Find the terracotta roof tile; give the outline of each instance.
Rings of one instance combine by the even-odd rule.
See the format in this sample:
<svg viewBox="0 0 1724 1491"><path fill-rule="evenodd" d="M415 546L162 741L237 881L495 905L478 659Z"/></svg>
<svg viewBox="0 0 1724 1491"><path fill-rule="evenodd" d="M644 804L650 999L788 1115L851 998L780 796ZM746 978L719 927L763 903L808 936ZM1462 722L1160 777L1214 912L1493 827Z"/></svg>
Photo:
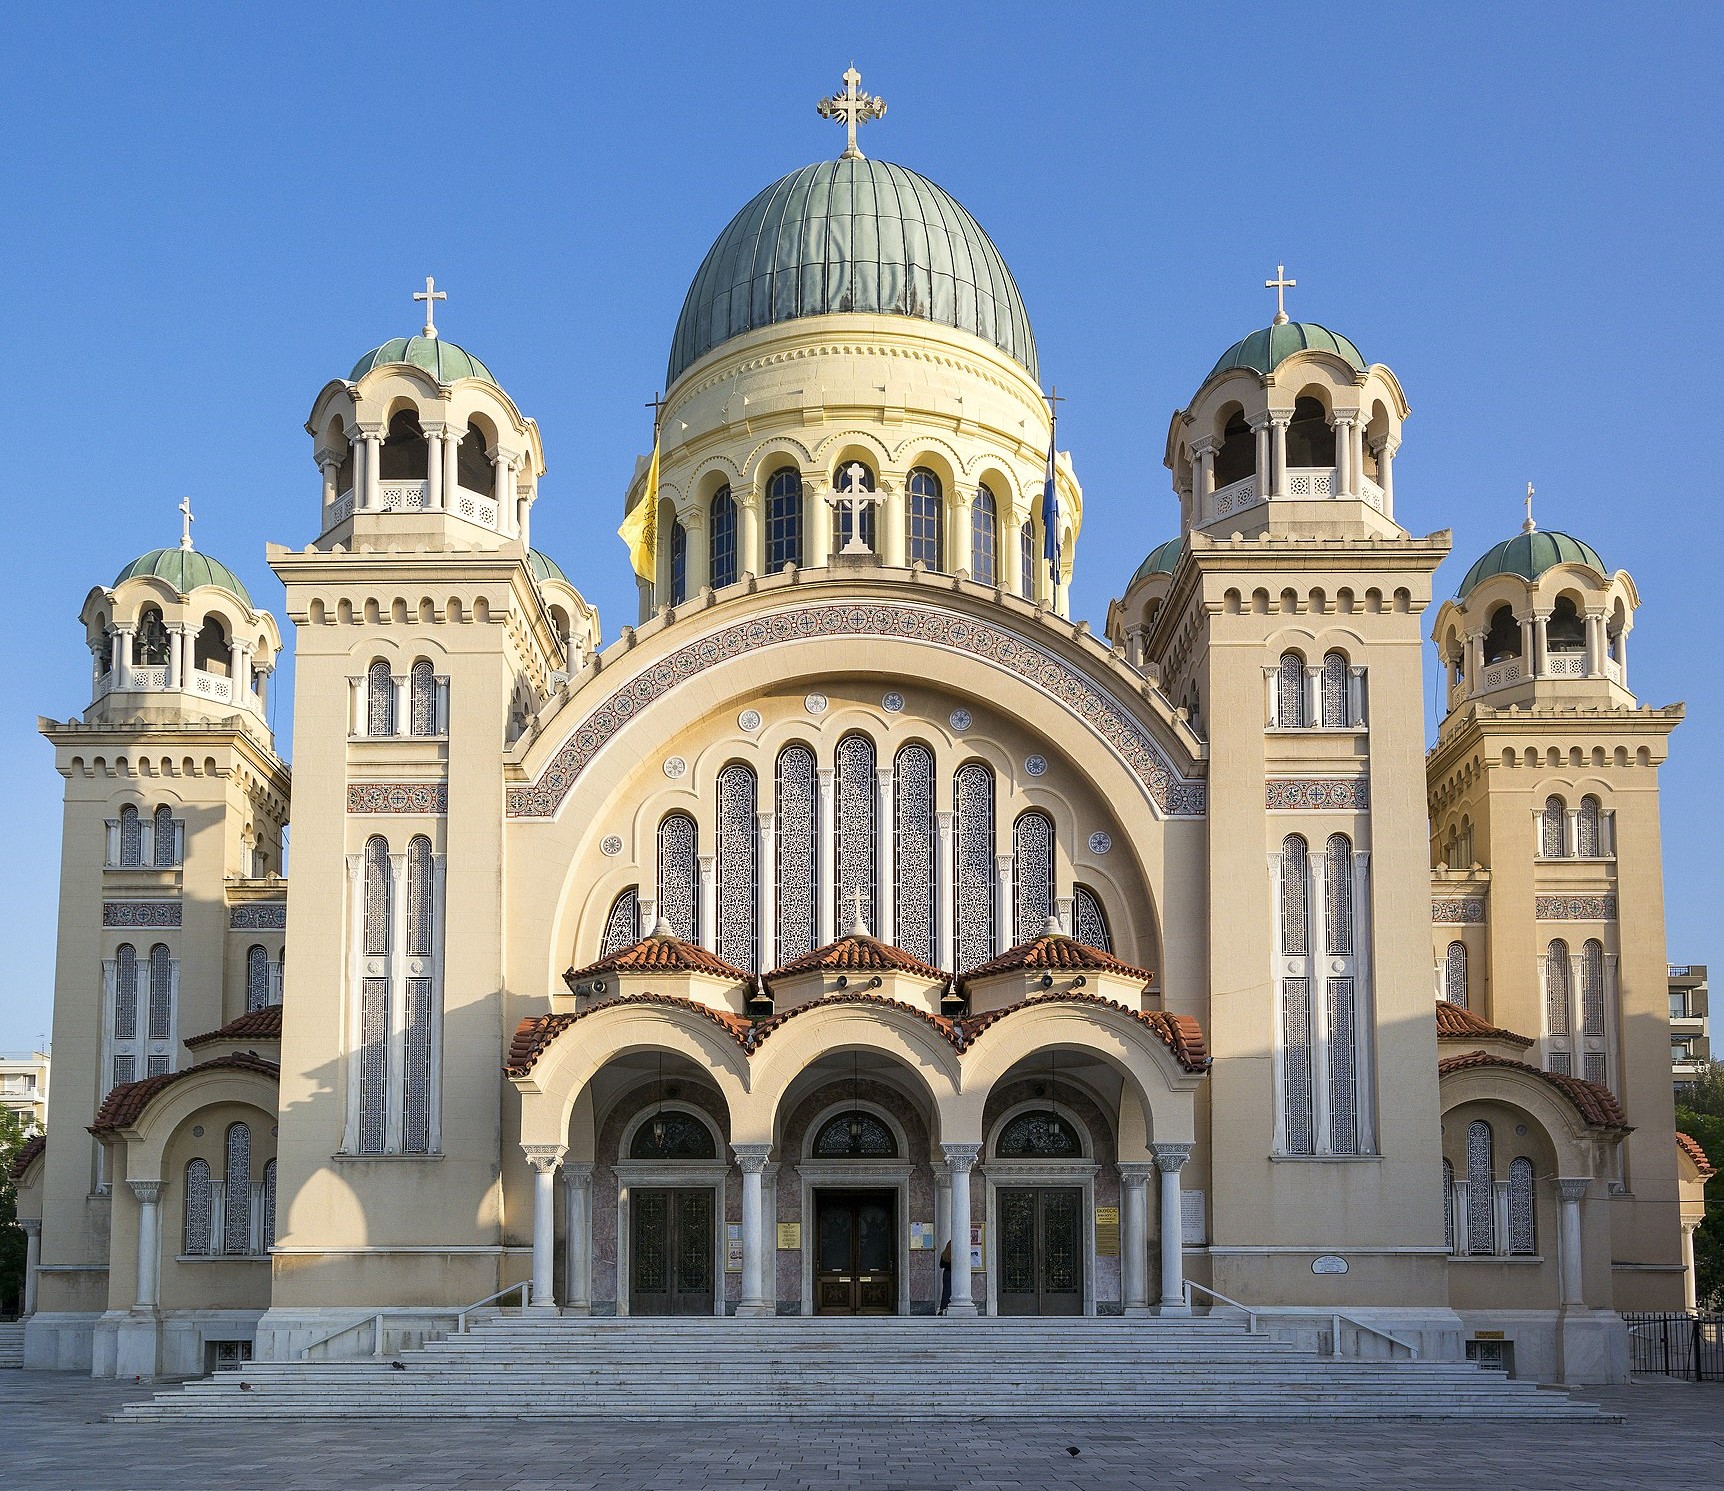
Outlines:
<svg viewBox="0 0 1724 1491"><path fill-rule="evenodd" d="M563 976L571 988L577 983L608 973L648 973L689 972L705 974L736 982L751 982L751 976L703 948L669 935L655 933L582 969L571 969Z"/></svg>
<svg viewBox="0 0 1724 1491"><path fill-rule="evenodd" d="M277 1064L250 1053L237 1053L218 1057L180 1070L117 1086L108 1093L89 1131L97 1134L131 1126L154 1098L175 1084L195 1074L226 1068L256 1072L273 1079L279 1079L279 1068Z"/></svg>
<svg viewBox="0 0 1724 1491"><path fill-rule="evenodd" d="M240 1016L217 1030L187 1038L184 1043L189 1049L217 1041L236 1040L279 1040L282 1033L282 1006L272 1005Z"/></svg>
<svg viewBox="0 0 1724 1491"><path fill-rule="evenodd" d="M917 1017L962 1051L965 1042L956 1022L904 1002L866 991L843 991L826 996L773 1016L754 1025L747 1043L750 1054L785 1023L811 1011L846 1005L868 1005L899 1010Z"/></svg>
<svg viewBox="0 0 1724 1491"><path fill-rule="evenodd" d="M814 972L848 973L859 972L905 972L944 984L950 981L946 974L901 949L862 933L853 932L779 967L763 977L767 985L780 978Z"/></svg>
<svg viewBox="0 0 1724 1491"><path fill-rule="evenodd" d="M1534 1039L1491 1024L1475 1013L1443 1000L1437 1000L1436 1005L1437 1039L1447 1041L1468 1041L1491 1040L1514 1044L1526 1049L1536 1043Z"/></svg>
<svg viewBox="0 0 1724 1491"><path fill-rule="evenodd" d="M1114 973L1147 984L1153 976L1149 971L1124 962L1111 954L1089 946L1073 938L1051 930L1010 949L991 960L971 969L964 977L965 983L1003 973L1023 970L1050 971L1102 971Z"/></svg>
<svg viewBox="0 0 1724 1491"><path fill-rule="evenodd" d="M687 1010L709 1020L723 1029L747 1050L747 1039L752 1021L679 996L645 992L596 1002L577 1012L552 1014L523 1019L514 1031L504 1068L506 1076L515 1077L526 1075L557 1037L578 1021L606 1010L624 1006L651 1005Z"/></svg>
<svg viewBox="0 0 1724 1491"><path fill-rule="evenodd" d="M1184 1069L1191 1072L1206 1072L1212 1063L1206 1052L1206 1039L1199 1023L1194 1017L1158 1011L1130 1011L1111 999L1085 991L1042 993L1002 1009L968 1017L959 1024L966 1048L997 1021L1024 1009L1058 1003L1098 1005L1106 1007L1149 1027L1165 1043Z"/></svg>
<svg viewBox="0 0 1724 1491"><path fill-rule="evenodd" d="M1480 1051L1442 1058L1438 1062L1439 1077L1455 1072L1484 1067L1495 1067L1532 1074L1558 1090L1578 1111L1589 1127L1618 1130L1626 1133L1632 1130L1618 1101L1608 1088L1571 1076L1550 1072L1526 1063Z"/></svg>
<svg viewBox="0 0 1724 1491"><path fill-rule="evenodd" d="M46 1134L38 1134L26 1140L13 1157L8 1170L9 1177L15 1182L20 1181L25 1171L44 1153L46 1145Z"/></svg>
<svg viewBox="0 0 1724 1491"><path fill-rule="evenodd" d="M1676 1131L1675 1136L1678 1149L1692 1160L1698 1168L1702 1181L1707 1180L1715 1173L1715 1169L1701 1144L1686 1132Z"/></svg>

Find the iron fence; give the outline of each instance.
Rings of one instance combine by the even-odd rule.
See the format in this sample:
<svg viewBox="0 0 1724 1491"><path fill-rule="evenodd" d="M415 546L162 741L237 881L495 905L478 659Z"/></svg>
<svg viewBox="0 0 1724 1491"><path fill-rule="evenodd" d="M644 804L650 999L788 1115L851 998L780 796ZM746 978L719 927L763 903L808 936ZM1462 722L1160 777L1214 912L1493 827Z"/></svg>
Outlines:
<svg viewBox="0 0 1724 1491"><path fill-rule="evenodd" d="M1631 1349L1631 1372L1638 1375L1662 1375L1694 1381L1724 1381L1724 1314L1673 1313L1624 1313L1622 1317L1628 1329Z"/></svg>

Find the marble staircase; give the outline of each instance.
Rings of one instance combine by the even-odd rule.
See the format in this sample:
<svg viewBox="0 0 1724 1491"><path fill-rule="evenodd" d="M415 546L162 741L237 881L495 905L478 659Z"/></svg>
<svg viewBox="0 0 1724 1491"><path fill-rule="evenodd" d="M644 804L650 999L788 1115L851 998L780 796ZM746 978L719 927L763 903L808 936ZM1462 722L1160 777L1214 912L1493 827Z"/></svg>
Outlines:
<svg viewBox="0 0 1724 1491"><path fill-rule="evenodd" d="M22 1322L0 1322L0 1369L22 1369L24 1357L24 1327Z"/></svg>

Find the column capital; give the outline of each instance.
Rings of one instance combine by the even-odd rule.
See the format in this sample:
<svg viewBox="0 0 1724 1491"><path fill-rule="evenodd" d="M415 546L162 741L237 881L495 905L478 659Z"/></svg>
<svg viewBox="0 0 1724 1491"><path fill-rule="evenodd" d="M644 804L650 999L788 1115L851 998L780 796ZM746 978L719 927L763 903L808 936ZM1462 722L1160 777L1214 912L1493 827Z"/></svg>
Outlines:
<svg viewBox="0 0 1724 1491"><path fill-rule="evenodd" d="M128 1184L137 1200L144 1205L158 1204L166 1183L160 1179L136 1179L128 1180Z"/></svg>
<svg viewBox="0 0 1724 1491"><path fill-rule="evenodd" d="M1191 442L1189 448L1191 455L1200 458L1204 456L1214 454L1217 448L1217 441L1213 435L1206 434L1198 437Z"/></svg>
<svg viewBox="0 0 1724 1491"><path fill-rule="evenodd" d="M895 767L888 766L877 766L875 772L878 785L887 789L891 787L894 777Z"/></svg>
<svg viewBox="0 0 1724 1491"><path fill-rule="evenodd" d="M1117 1166L1122 1185L1128 1189L1143 1188L1149 1178L1156 1170L1156 1165L1150 1163L1134 1162L1122 1162Z"/></svg>
<svg viewBox="0 0 1724 1491"><path fill-rule="evenodd" d="M772 833L775 828L775 811L760 811L756 814L758 830L763 833Z"/></svg>
<svg viewBox="0 0 1724 1491"><path fill-rule="evenodd" d="M562 1174L566 1186L583 1186L590 1185L594 1168L593 1162L573 1162L562 1165Z"/></svg>
<svg viewBox="0 0 1724 1491"><path fill-rule="evenodd" d="M1158 1170L1165 1172L1176 1172L1182 1168L1190 1158L1194 1145L1187 1143L1158 1143L1150 1145L1155 1165Z"/></svg>
<svg viewBox="0 0 1724 1491"><path fill-rule="evenodd" d="M42 1222L40 1218L17 1218L17 1224L27 1237L40 1237ZM1694 1225L1698 1225L1698 1221Z"/></svg>
<svg viewBox="0 0 1724 1491"><path fill-rule="evenodd" d="M950 1174L959 1175L970 1173L980 1153L981 1144L942 1142L940 1147Z"/></svg>
<svg viewBox="0 0 1724 1491"><path fill-rule="evenodd" d="M1556 1182L1560 1198L1565 1203L1577 1203L1582 1200L1591 1184L1590 1178L1571 1178L1557 1177Z"/></svg>
<svg viewBox="0 0 1724 1491"><path fill-rule="evenodd" d="M529 1165L539 1174L548 1174L554 1172L568 1151L565 1145L554 1145L528 1144L523 1143L521 1147Z"/></svg>
<svg viewBox="0 0 1724 1491"><path fill-rule="evenodd" d="M995 854L996 869L1003 873L1008 873L1012 870L1014 862L1014 855L1009 852Z"/></svg>
<svg viewBox="0 0 1724 1491"><path fill-rule="evenodd" d="M762 1174L768 1162L772 1147L771 1143L748 1143L731 1146L739 1167L744 1174Z"/></svg>

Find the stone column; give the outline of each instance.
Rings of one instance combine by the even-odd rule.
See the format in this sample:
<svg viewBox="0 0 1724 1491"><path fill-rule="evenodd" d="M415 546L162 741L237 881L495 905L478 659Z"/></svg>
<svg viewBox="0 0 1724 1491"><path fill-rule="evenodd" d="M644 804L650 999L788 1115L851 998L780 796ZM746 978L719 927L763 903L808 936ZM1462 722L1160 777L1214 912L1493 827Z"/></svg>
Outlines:
<svg viewBox="0 0 1724 1491"><path fill-rule="evenodd" d="M757 1143L731 1146L742 1172L742 1216L743 1238L742 1298L737 1311L738 1317L761 1317L769 1312L763 1288L765 1266L763 1184L763 1174L771 1148L770 1144Z"/></svg>
<svg viewBox="0 0 1724 1491"><path fill-rule="evenodd" d="M160 1200L165 1183L158 1179L128 1181L129 1185L139 1204L138 1232L137 1236L135 1309L142 1311L152 1310L157 1306L160 1241Z"/></svg>
<svg viewBox="0 0 1724 1491"><path fill-rule="evenodd" d="M130 690L132 683L134 623L114 624L114 670L116 674L115 687L120 691Z"/></svg>
<svg viewBox="0 0 1724 1491"><path fill-rule="evenodd" d="M1255 437L1255 471L1257 495L1260 499L1268 497L1272 490L1272 468L1270 424L1268 417L1264 416L1251 426Z"/></svg>
<svg viewBox="0 0 1724 1491"><path fill-rule="evenodd" d="M1305 718L1313 726L1322 726L1330 724L1323 714L1322 668L1320 664L1308 664L1305 669L1304 687L1305 695Z"/></svg>
<svg viewBox="0 0 1724 1491"><path fill-rule="evenodd" d="M509 509L513 495L513 464L510 455L499 448L494 455L493 486L493 501L496 508L496 524L498 531L508 533ZM667 549L668 545L660 545L661 549Z"/></svg>
<svg viewBox="0 0 1724 1491"><path fill-rule="evenodd" d="M1192 1145L1155 1143L1151 1146L1159 1176L1159 1205L1161 1298L1158 1313L1164 1316L1182 1316L1191 1313L1183 1292L1183 1224L1179 1173L1190 1157Z"/></svg>
<svg viewBox="0 0 1724 1491"><path fill-rule="evenodd" d="M995 897L995 925L994 952L997 956L1013 946L1013 854L996 854ZM1028 936L1037 935L1041 929L1025 929Z"/></svg>
<svg viewBox="0 0 1724 1491"><path fill-rule="evenodd" d="M1531 666L1530 671L1532 676L1543 677L1548 674L1548 636L1547 625L1551 612L1547 611L1534 611L1533 616L1533 646L1530 657Z"/></svg>
<svg viewBox="0 0 1724 1491"><path fill-rule="evenodd" d="M1469 697L1475 697L1483 692L1483 681L1484 635L1482 631L1469 634L1466 639L1467 658L1466 673L1466 692Z"/></svg>
<svg viewBox="0 0 1724 1491"><path fill-rule="evenodd" d="M530 1308L537 1310L556 1310L554 1284L555 1182L556 1171L566 1153L566 1146L522 1144L522 1149L534 1173L534 1205L532 1243L532 1271Z"/></svg>
<svg viewBox="0 0 1724 1491"><path fill-rule="evenodd" d="M22 1314L26 1317L34 1313L37 1307L38 1274L40 1262L40 1242L41 1220L20 1218L18 1224L24 1231L26 1238L26 1255L22 1305ZM1689 1261L1689 1289L1691 1300L1693 1290L1692 1229L1685 1229L1685 1255Z"/></svg>
<svg viewBox="0 0 1724 1491"><path fill-rule="evenodd" d="M455 505L458 486L458 457L460 432L445 425L442 458L442 506L446 509Z"/></svg>
<svg viewBox="0 0 1724 1491"><path fill-rule="evenodd" d="M366 459L369 451L363 434L356 425L348 434L353 465L353 476L350 490L352 497L349 514L365 506L367 491Z"/></svg>
<svg viewBox="0 0 1724 1491"><path fill-rule="evenodd" d="M1618 632L1616 640L1616 659L1619 671L1619 676L1617 680L1624 689L1628 689L1626 646L1628 628L1624 627Z"/></svg>
<svg viewBox="0 0 1724 1491"><path fill-rule="evenodd" d="M955 953L953 887L953 837L955 814L948 812L937 812L935 908L936 925L938 930L938 967L944 971L955 972Z"/></svg>
<svg viewBox="0 0 1724 1491"><path fill-rule="evenodd" d="M877 767L876 774L878 840L877 845L875 902L876 912L876 936L889 945L895 945L895 864L894 767Z"/></svg>
<svg viewBox="0 0 1724 1491"><path fill-rule="evenodd" d="M189 681L189 667L186 623L176 622L168 625L169 652L167 686L171 690L185 690Z"/></svg>
<svg viewBox="0 0 1724 1491"><path fill-rule="evenodd" d="M373 429L362 433L364 456L363 462L364 476L363 501L359 504L367 510L376 510L380 501L380 457L382 438L380 431Z"/></svg>
<svg viewBox="0 0 1724 1491"><path fill-rule="evenodd" d="M833 545L836 522L836 514L821 494L811 493L806 480L803 485L804 499L804 532L803 555L804 567L814 568L827 566Z"/></svg>
<svg viewBox="0 0 1724 1491"><path fill-rule="evenodd" d="M1271 436L1271 461L1273 486L1270 495L1274 497L1285 497L1287 485L1287 451L1286 440L1289 417L1275 417L1270 420Z"/></svg>
<svg viewBox="0 0 1724 1491"><path fill-rule="evenodd" d="M329 528L332 510L338 494L337 483L339 460L335 455L326 453L319 456L317 461L321 475L321 526L325 529Z"/></svg>
<svg viewBox="0 0 1724 1491"><path fill-rule="evenodd" d="M936 1189L935 1202L935 1236L934 1247L936 1258L936 1272L940 1254L952 1239L951 1224L951 1179L948 1171L941 1165L935 1169L934 1177Z"/></svg>
<svg viewBox="0 0 1724 1491"><path fill-rule="evenodd" d="M701 855L698 859L700 922L700 945L709 952L717 951L717 922L716 857L712 855Z"/></svg>
<svg viewBox="0 0 1724 1491"><path fill-rule="evenodd" d="M273 664L261 664L257 670L257 681L255 693L257 700L257 706L260 713L267 713L268 684L273 671Z"/></svg>
<svg viewBox="0 0 1724 1491"><path fill-rule="evenodd" d="M755 493L733 493L738 507L738 554L737 572L739 581L743 574L750 573L758 576L763 573L764 563L760 517L760 497Z"/></svg>
<svg viewBox="0 0 1724 1491"><path fill-rule="evenodd" d="M817 891L818 944L823 947L835 940L836 872L836 835L833 768L817 768L817 787L819 803L818 845L819 863L819 879Z"/></svg>
<svg viewBox="0 0 1724 1491"><path fill-rule="evenodd" d="M947 566L952 573L964 572L974 578L973 534L974 515L972 505L974 497L973 491L969 498L955 492L947 516L950 541L947 547Z"/></svg>
<svg viewBox="0 0 1724 1491"><path fill-rule="evenodd" d="M972 1275L970 1262L971 1206L971 1174L980 1149L978 1144L941 1143L950 1181L952 1246L951 1296L947 1311L949 1317L974 1317L978 1312L972 1296Z"/></svg>
<svg viewBox="0 0 1724 1491"><path fill-rule="evenodd" d="M1391 437L1385 437L1378 448L1379 476L1379 485L1383 493L1385 515L1393 517L1393 480L1392 475L1394 454L1398 450L1399 442Z"/></svg>
<svg viewBox="0 0 1724 1491"><path fill-rule="evenodd" d="M445 432L442 426L427 426L424 431L427 444L427 510L433 512L442 510L445 506L444 467Z"/></svg>
<svg viewBox="0 0 1724 1491"><path fill-rule="evenodd" d="M1588 612L1584 618L1587 671L1588 677L1598 677L1604 675L1604 615L1600 612Z"/></svg>
<svg viewBox="0 0 1724 1491"><path fill-rule="evenodd" d="M1194 468L1194 521L1200 523L1207 519L1211 502L1215 489L1214 477L1215 449L1213 438L1204 437L1193 444L1192 453L1196 460Z"/></svg>
<svg viewBox="0 0 1724 1491"><path fill-rule="evenodd" d="M1144 1163L1122 1163L1118 1166L1122 1187L1121 1247L1122 1269L1122 1297L1125 1313L1129 1315L1145 1315L1150 1314L1147 1273L1147 1181L1156 1166Z"/></svg>
<svg viewBox="0 0 1724 1491"><path fill-rule="evenodd" d="M1019 597L1023 596L1023 580L1021 534L1022 523L1013 516L1008 502L1000 514L999 559L1003 587L1007 594Z"/></svg>
<svg viewBox="0 0 1724 1491"><path fill-rule="evenodd" d="M1353 459L1353 437L1354 421L1352 417L1337 414L1333 421L1336 461L1335 496L1345 498L1356 498L1359 494L1356 468Z"/></svg>
<svg viewBox="0 0 1724 1491"><path fill-rule="evenodd" d="M591 1212L591 1182L593 1166L590 1162L564 1164L563 1168L566 1232L566 1306L571 1314L591 1315L592 1241Z"/></svg>
<svg viewBox="0 0 1724 1491"><path fill-rule="evenodd" d="M1519 618L1522 636L1521 675L1523 679L1532 675L1535 658L1535 624L1533 616L1529 614Z"/></svg>
<svg viewBox="0 0 1724 1491"><path fill-rule="evenodd" d="M758 839L758 930L759 970L767 973L777 966L776 941L776 906L775 813L769 811L757 813Z"/></svg>
<svg viewBox="0 0 1724 1491"><path fill-rule="evenodd" d="M682 516L685 538L685 599L694 599L710 582L710 549L706 528L706 510L697 508Z"/></svg>
<svg viewBox="0 0 1724 1491"><path fill-rule="evenodd" d="M1361 665L1349 665L1348 692L1349 726L1354 729L1364 728L1366 724L1365 713L1365 667Z"/></svg>
<svg viewBox="0 0 1724 1491"><path fill-rule="evenodd" d="M875 550L884 565L902 568L908 566L907 521L908 490L906 482L887 483L883 478L877 488L884 499L873 509L876 523Z"/></svg>
<svg viewBox="0 0 1724 1491"><path fill-rule="evenodd" d="M1560 1200L1560 1302L1563 1309L1584 1309L1584 1279L1581 1213L1580 1204L1590 1185L1589 1178L1558 1178L1556 1182Z"/></svg>

